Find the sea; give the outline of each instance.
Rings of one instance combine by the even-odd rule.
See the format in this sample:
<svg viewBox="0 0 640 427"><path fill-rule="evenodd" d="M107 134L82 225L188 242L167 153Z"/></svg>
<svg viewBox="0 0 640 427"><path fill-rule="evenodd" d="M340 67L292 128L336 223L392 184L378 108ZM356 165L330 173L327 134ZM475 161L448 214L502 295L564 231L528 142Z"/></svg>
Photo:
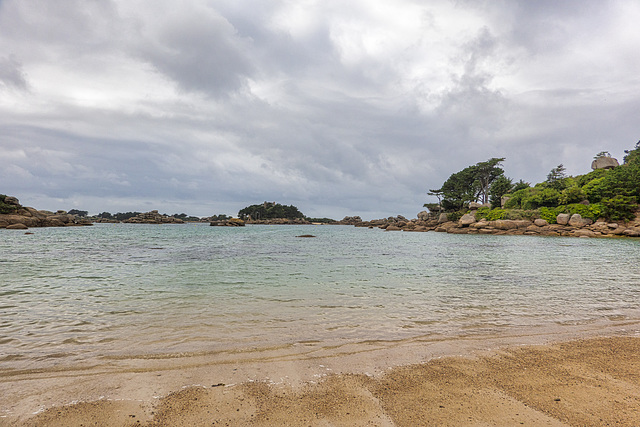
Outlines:
<svg viewBox="0 0 640 427"><path fill-rule="evenodd" d="M85 363L111 357L184 354L308 343L328 346L361 342L402 340L413 338L457 338L569 328L577 326L640 321L640 241L632 239L598 239L522 236L455 235L444 233L386 232L382 230L333 225L217 227L194 223L175 225L100 224L88 227L30 229L31 234L16 230L0 230L0 370L42 369Z"/></svg>

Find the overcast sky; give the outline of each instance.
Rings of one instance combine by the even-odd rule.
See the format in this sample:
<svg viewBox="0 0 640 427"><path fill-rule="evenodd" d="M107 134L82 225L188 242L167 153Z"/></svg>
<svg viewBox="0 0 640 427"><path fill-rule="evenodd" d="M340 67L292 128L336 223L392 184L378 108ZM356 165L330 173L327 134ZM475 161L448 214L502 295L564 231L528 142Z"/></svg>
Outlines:
<svg viewBox="0 0 640 427"><path fill-rule="evenodd" d="M413 218L430 198L425 194L464 167L494 157L505 157L506 176L535 183L544 180L550 169L562 163L572 175L587 173L593 156L604 149L620 159L640 138L640 1L578 0L574 1L266 0L120 0L0 0L0 193L17 196L23 204L41 209L82 209L91 213L153 210L204 216L221 213L235 214L245 206L266 201L293 204L308 216L379 218L399 214Z"/></svg>

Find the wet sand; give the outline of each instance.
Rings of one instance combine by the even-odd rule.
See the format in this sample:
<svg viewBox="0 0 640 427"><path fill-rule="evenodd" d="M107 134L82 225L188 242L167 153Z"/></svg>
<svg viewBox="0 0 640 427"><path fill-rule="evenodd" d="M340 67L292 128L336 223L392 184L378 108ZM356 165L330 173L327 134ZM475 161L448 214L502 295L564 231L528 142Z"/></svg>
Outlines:
<svg viewBox="0 0 640 427"><path fill-rule="evenodd" d="M38 371L0 371L0 425L53 426L195 426L199 425L260 426L372 426L549 425L640 426L640 327L636 321L614 327L552 335L472 337L439 340L418 338L401 342L370 342L327 348L312 342L275 348L181 356L171 355L109 359L92 366L63 367Z"/></svg>

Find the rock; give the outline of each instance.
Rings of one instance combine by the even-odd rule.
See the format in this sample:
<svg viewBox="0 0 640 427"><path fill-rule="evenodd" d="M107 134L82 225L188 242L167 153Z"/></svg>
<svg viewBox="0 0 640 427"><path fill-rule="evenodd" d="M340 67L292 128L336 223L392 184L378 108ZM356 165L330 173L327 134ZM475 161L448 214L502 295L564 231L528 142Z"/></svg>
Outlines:
<svg viewBox="0 0 640 427"><path fill-rule="evenodd" d="M490 227L490 223L484 219L479 220L481 221L472 224L469 226L478 229Z"/></svg>
<svg viewBox="0 0 640 427"><path fill-rule="evenodd" d="M29 228L24 224L20 223L16 223L7 226L6 229L15 230L24 230Z"/></svg>
<svg viewBox="0 0 640 427"><path fill-rule="evenodd" d="M469 205L469 209L472 210L476 210L483 206L482 204L475 202L470 202Z"/></svg>
<svg viewBox="0 0 640 427"><path fill-rule="evenodd" d="M557 224L563 225L567 225L571 216L568 214L566 214L562 213L557 216L556 219Z"/></svg>
<svg viewBox="0 0 640 427"><path fill-rule="evenodd" d="M49 227L61 227L65 226L65 223L60 220L60 219L52 217L48 218L46 218L43 222L44 226Z"/></svg>
<svg viewBox="0 0 640 427"><path fill-rule="evenodd" d="M422 221L427 221L429 218L429 213L426 211L422 211L417 214L417 218Z"/></svg>
<svg viewBox="0 0 640 427"><path fill-rule="evenodd" d="M616 229L620 226L616 223L608 223L606 224L608 228L612 229Z"/></svg>
<svg viewBox="0 0 640 427"><path fill-rule="evenodd" d="M241 227L245 226L245 222L241 219L237 218L233 218L229 219L220 221L214 221L210 222L210 226L218 226L237 227Z"/></svg>
<svg viewBox="0 0 640 427"><path fill-rule="evenodd" d="M169 224L174 223L181 224L185 222L181 219L170 216L159 214L158 210L153 210L146 213L142 213L134 217L127 219L121 222L127 223L150 224Z"/></svg>
<svg viewBox="0 0 640 427"><path fill-rule="evenodd" d="M607 156L599 157L592 162L591 167L593 170L600 169L611 169L619 166L617 159Z"/></svg>
<svg viewBox="0 0 640 427"><path fill-rule="evenodd" d="M538 226L539 227L543 227L549 225L548 221L547 221L543 219L539 218L534 220L534 225Z"/></svg>
<svg viewBox="0 0 640 427"><path fill-rule="evenodd" d="M438 222L440 224L447 222L448 222L448 215L446 213L442 213L439 215Z"/></svg>
<svg viewBox="0 0 640 427"><path fill-rule="evenodd" d="M583 227L591 224L593 222L589 219L585 219L579 214L573 214L570 218L567 224L573 227Z"/></svg>
<svg viewBox="0 0 640 427"><path fill-rule="evenodd" d="M624 230L624 232L622 234L628 237L640 237L640 229L636 228L631 228Z"/></svg>
<svg viewBox="0 0 640 427"><path fill-rule="evenodd" d="M574 236L579 237L595 237L596 234L592 231L587 229L579 229L581 230L577 230L574 232Z"/></svg>
<svg viewBox="0 0 640 427"><path fill-rule="evenodd" d="M495 220L497 221L492 221L492 226L500 230L505 230L518 229L517 225L515 221L509 220Z"/></svg>
<svg viewBox="0 0 640 427"><path fill-rule="evenodd" d="M18 199L16 197L10 196L6 196L4 200L5 205L6 204L20 207L21 206Z"/></svg>
<svg viewBox="0 0 640 427"><path fill-rule="evenodd" d="M400 231L401 229L401 228L395 225L390 225L385 228L386 231Z"/></svg>
<svg viewBox="0 0 640 427"><path fill-rule="evenodd" d="M363 222L360 216L346 216L340 221L338 221L338 224L345 225L357 225L362 223Z"/></svg>
<svg viewBox="0 0 640 427"><path fill-rule="evenodd" d="M501 199L501 208L504 208L506 204L510 199L510 197L506 196L502 196Z"/></svg>
<svg viewBox="0 0 640 427"><path fill-rule="evenodd" d="M295 237L302 238L315 238L316 236L308 234L306 234L297 236Z"/></svg>
<svg viewBox="0 0 640 427"><path fill-rule="evenodd" d="M476 222L476 219L474 214L464 214L459 221L459 224L463 226L463 227L467 227L472 224Z"/></svg>

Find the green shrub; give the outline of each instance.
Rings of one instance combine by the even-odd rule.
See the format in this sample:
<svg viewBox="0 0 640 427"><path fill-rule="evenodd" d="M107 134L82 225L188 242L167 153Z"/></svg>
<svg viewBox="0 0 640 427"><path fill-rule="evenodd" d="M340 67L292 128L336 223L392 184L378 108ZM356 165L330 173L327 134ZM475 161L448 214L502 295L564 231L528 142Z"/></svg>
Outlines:
<svg viewBox="0 0 640 427"><path fill-rule="evenodd" d="M457 211L455 211L453 212L447 213L447 219L450 221L455 221L453 222L460 220L460 219L463 215L467 213L467 211L461 210Z"/></svg>
<svg viewBox="0 0 640 427"><path fill-rule="evenodd" d="M527 199L534 190L533 188L528 187L514 192L506 195L510 199L506 202L505 207L507 209L517 209L521 207L523 199Z"/></svg>
<svg viewBox="0 0 640 427"><path fill-rule="evenodd" d="M489 221L493 221L503 219L505 218L506 212L504 209L497 208L495 209L491 209L487 207L479 208L475 214L476 220L480 220L480 219L484 218Z"/></svg>
<svg viewBox="0 0 640 427"><path fill-rule="evenodd" d="M514 209L505 211L505 216L501 219L512 220L532 220L537 217L537 210L531 210Z"/></svg>
<svg viewBox="0 0 640 427"><path fill-rule="evenodd" d="M594 221L603 216L604 212L604 206L598 203L598 204L585 205L581 204L571 204L566 206L562 206L558 208L564 208L564 213L575 214L580 214L584 218L588 218Z"/></svg>
<svg viewBox="0 0 640 427"><path fill-rule="evenodd" d="M604 177L609 170L607 169L597 169L593 171L584 175L580 175L575 178L575 182L577 186L582 187L588 184L592 180Z"/></svg>
<svg viewBox="0 0 640 427"><path fill-rule="evenodd" d="M601 177L592 179L592 180L585 184L582 188L585 194L585 197L592 203L597 203L601 201L603 197L602 196L603 189L602 184L605 178L604 176Z"/></svg>
<svg viewBox="0 0 640 427"><path fill-rule="evenodd" d="M600 178L595 179L586 184L583 188L590 202L600 202L601 200L614 198L617 196L640 197L640 163L635 163L631 164L627 164L614 168Z"/></svg>
<svg viewBox="0 0 640 427"><path fill-rule="evenodd" d="M561 194L559 199L559 203L563 205L568 204L578 203L586 199L585 192L580 187L574 186L563 190Z"/></svg>
<svg viewBox="0 0 640 427"><path fill-rule="evenodd" d="M638 207L635 197L618 195L612 198L605 199L601 202L604 207L604 216L611 220L632 220L635 216L635 212Z"/></svg>
<svg viewBox="0 0 640 427"><path fill-rule="evenodd" d="M15 212L17 208L16 206L7 204L5 202L6 195L0 194L0 214L10 214Z"/></svg>
<svg viewBox="0 0 640 427"><path fill-rule="evenodd" d="M563 212L559 212L557 208L543 207L542 207L538 209L539 215L540 218L546 220L549 224L553 224L556 223L556 219L558 214Z"/></svg>

